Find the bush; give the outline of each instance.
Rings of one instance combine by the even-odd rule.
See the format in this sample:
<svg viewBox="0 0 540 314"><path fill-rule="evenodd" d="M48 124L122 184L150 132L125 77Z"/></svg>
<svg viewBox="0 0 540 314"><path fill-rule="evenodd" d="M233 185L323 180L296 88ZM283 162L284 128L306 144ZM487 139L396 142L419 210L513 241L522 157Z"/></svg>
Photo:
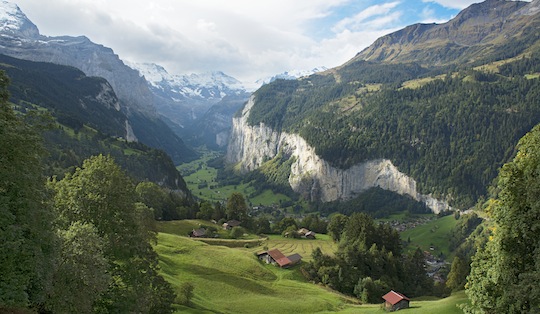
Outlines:
<svg viewBox="0 0 540 314"><path fill-rule="evenodd" d="M230 232L230 237L234 239L238 239L238 238L242 237L245 232L244 228L240 227L233 227Z"/></svg>
<svg viewBox="0 0 540 314"><path fill-rule="evenodd" d="M194 285L190 282L185 282L180 286L178 295L177 296L177 300L179 304L185 305L189 305L194 294Z"/></svg>

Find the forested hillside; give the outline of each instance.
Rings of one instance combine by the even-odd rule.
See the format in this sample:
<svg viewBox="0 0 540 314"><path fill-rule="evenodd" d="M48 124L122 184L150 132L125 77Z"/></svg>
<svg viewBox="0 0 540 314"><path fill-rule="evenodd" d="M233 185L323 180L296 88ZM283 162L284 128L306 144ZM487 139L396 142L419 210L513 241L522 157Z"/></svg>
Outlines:
<svg viewBox="0 0 540 314"><path fill-rule="evenodd" d="M163 313L171 312L171 304L174 298L174 292L168 283L158 274L157 257L151 244L156 235L153 229L153 211L138 200L134 182L114 162L112 158L101 155L90 158L72 173L67 174L62 180L53 179L46 181L44 174L43 159L45 152L39 134L39 125L29 123L31 116L16 115L9 103L8 79L2 71L0 75L0 123L2 127L0 134L0 158L2 166L0 170L0 239L0 312L17 313L22 312L51 313L130 312Z"/></svg>
<svg viewBox="0 0 540 314"><path fill-rule="evenodd" d="M182 190L185 196L189 195L185 182L176 169L170 157L162 151L147 146L138 142L128 141L132 135L125 114L119 110L119 101L107 81L101 78L87 76L76 68L46 63L26 61L0 55L0 69L4 70L10 79L10 99L16 111L23 113L35 110L52 116L53 122L44 134L45 146L48 152L46 163L46 174L50 176L55 175L62 177L66 171L72 171L76 166L80 166L85 158L99 154L109 154L137 180L149 180L175 190Z"/></svg>
<svg viewBox="0 0 540 314"><path fill-rule="evenodd" d="M366 51L341 67L294 81L278 80L259 89L255 94L255 104L251 109L248 121L251 126L263 123L274 130L300 134L316 151L317 155L338 168L345 169L362 162L375 159L390 159L398 168L416 181L422 193L449 200L453 206L461 208L472 206L480 196L486 196L486 187L491 184L501 166L513 156L515 143L527 132L540 121L540 82L538 78L540 55L536 36L529 31L538 18L538 14L528 13L529 6L522 3L512 5L502 1L487 1L464 10L457 18L443 25L456 27L454 36L469 29L469 36L485 36L485 40L477 43L471 42L468 49L457 52L459 57L444 59L444 65L417 57L411 57L412 62L393 58L389 55L368 62ZM508 27L516 31L503 39L490 31L488 22L471 31L468 20L485 11L503 9L496 17L508 16ZM403 35L411 48L407 52L437 53L425 31L415 34L415 41ZM378 40L368 51L384 51L394 43L401 31ZM491 36L499 39L495 47Z"/></svg>

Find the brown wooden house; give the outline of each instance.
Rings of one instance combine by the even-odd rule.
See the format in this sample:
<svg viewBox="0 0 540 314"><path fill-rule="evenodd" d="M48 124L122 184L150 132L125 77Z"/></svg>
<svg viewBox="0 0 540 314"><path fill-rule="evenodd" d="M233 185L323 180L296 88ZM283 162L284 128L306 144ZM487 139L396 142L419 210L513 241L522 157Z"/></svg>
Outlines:
<svg viewBox="0 0 540 314"><path fill-rule="evenodd" d="M194 237L199 238L205 237L207 236L207 232L206 229L202 228L198 228L200 229L193 229L191 233L190 232L190 237Z"/></svg>
<svg viewBox="0 0 540 314"><path fill-rule="evenodd" d="M409 305L410 299L404 295L398 292L392 290L386 294L382 297L385 301L385 309L388 311L396 311L402 309L409 308Z"/></svg>
<svg viewBox="0 0 540 314"><path fill-rule="evenodd" d="M281 252L277 249L273 249L271 250L257 253L257 257L268 264L272 264L280 267L285 268L289 267L301 261L302 257L301 255L296 253L292 255L287 257Z"/></svg>
<svg viewBox="0 0 540 314"><path fill-rule="evenodd" d="M222 224L223 229L227 230L231 230L234 227L240 226L241 222L236 220L230 220Z"/></svg>

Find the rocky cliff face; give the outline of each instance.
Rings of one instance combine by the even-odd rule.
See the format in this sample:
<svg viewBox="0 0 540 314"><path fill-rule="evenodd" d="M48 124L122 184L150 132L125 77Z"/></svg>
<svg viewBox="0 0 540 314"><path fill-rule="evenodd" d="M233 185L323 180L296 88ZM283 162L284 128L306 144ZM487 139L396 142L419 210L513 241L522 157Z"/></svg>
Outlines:
<svg viewBox="0 0 540 314"><path fill-rule="evenodd" d="M447 202L438 200L429 195L418 194L415 181L398 170L390 160L374 160L359 164L345 170L333 167L326 161L317 156L314 149L302 138L298 135L275 131L261 123L255 126L250 126L247 121L251 108L255 104L252 96L242 111L242 116L233 118L233 125L226 158L228 163L239 164L241 171L246 172L254 170L261 166L265 161L274 157L279 153L293 159L289 180L292 189L310 200L319 200L325 202L336 200L347 200L372 187L378 187L404 195L408 195L416 200L424 203L435 213L451 208Z"/></svg>

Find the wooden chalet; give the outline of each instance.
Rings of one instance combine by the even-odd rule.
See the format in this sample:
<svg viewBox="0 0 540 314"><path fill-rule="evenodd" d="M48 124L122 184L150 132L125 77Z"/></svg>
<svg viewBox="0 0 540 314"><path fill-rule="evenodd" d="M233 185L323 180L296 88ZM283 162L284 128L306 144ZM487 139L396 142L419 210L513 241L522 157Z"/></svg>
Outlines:
<svg viewBox="0 0 540 314"><path fill-rule="evenodd" d="M398 292L392 290L386 294L382 297L385 301L385 309L390 312L392 311L396 311L402 309L409 308L410 299L404 295Z"/></svg>
<svg viewBox="0 0 540 314"><path fill-rule="evenodd" d="M223 229L227 230L231 230L234 227L240 226L241 222L236 220L230 220L222 224Z"/></svg>
<svg viewBox="0 0 540 314"><path fill-rule="evenodd" d="M272 264L280 267L285 268L292 266L300 262L303 257L299 254L295 253L287 257L281 252L277 249L272 249L272 250L261 252L257 254L258 259L267 263L268 264Z"/></svg>
<svg viewBox="0 0 540 314"><path fill-rule="evenodd" d="M316 236L315 232L311 231L310 231L306 233L304 237L307 239L315 239L316 237Z"/></svg>
<svg viewBox="0 0 540 314"><path fill-rule="evenodd" d="M190 232L190 237L194 237L199 238L205 237L207 236L207 232L206 229L202 228L198 228L200 229L193 229L191 233Z"/></svg>
<svg viewBox="0 0 540 314"><path fill-rule="evenodd" d="M297 232L300 236L300 237L308 239L315 239L315 232L309 230L305 228L302 228L297 231Z"/></svg>

